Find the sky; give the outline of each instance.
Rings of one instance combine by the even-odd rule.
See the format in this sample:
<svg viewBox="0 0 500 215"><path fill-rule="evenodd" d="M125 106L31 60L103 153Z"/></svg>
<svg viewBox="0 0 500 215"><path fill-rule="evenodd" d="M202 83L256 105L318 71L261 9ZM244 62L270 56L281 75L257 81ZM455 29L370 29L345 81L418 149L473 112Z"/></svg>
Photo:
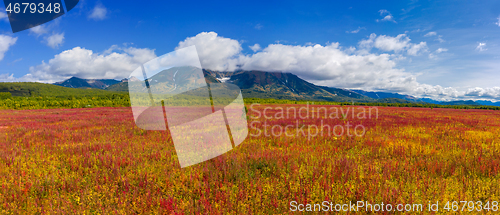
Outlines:
<svg viewBox="0 0 500 215"><path fill-rule="evenodd" d="M13 34L3 4L0 5L0 82L29 81L52 83L72 77L123 79L143 63L178 49L195 45L203 68L224 71L232 71L237 69L292 73L314 84L333 87L374 91L395 92L440 100L460 100L464 99L500 101L500 1L290 1L150 1L146 2L130 1L103 1L83 0L76 7L61 17L37 27Z"/></svg>

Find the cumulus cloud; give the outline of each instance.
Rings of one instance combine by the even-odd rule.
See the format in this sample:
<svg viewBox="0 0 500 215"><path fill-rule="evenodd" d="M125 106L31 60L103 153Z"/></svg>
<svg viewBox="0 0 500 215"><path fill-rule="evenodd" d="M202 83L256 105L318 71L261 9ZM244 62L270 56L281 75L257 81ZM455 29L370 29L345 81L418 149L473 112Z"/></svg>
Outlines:
<svg viewBox="0 0 500 215"><path fill-rule="evenodd" d="M253 46L249 46L249 47L252 51L256 52L260 50L261 50L261 46L258 44L254 44Z"/></svg>
<svg viewBox="0 0 500 215"><path fill-rule="evenodd" d="M261 51L245 58L241 69L248 70L279 71L295 73L294 74L320 85L343 87L373 87L383 85L387 85L386 80L405 75L402 70L394 68L396 64L391 58L392 56L388 54L349 55L337 43L333 43L325 46L317 44L313 46L300 46L277 44L272 44Z"/></svg>
<svg viewBox="0 0 500 215"><path fill-rule="evenodd" d="M424 52L428 50L426 43L427 42L421 42L418 44L414 44L410 45L407 51L408 54L414 56L418 55L419 52Z"/></svg>
<svg viewBox="0 0 500 215"><path fill-rule="evenodd" d="M30 67L28 74L14 81L31 81L51 83L63 80L73 76L84 78L95 78L120 79L129 76L130 72L137 68L142 64L156 57L154 50L135 48L123 48L113 47L113 51L106 53L95 53L91 50L79 47L64 51L47 62L43 62L39 65ZM11 75L6 77L12 81Z"/></svg>
<svg viewBox="0 0 500 215"><path fill-rule="evenodd" d="M241 44L236 40L228 38L220 37L217 33L213 32L202 32L195 36L186 38L185 40L180 42L176 50L182 48L190 46L195 44L200 60L200 62L203 68L226 71L227 70L233 70L237 68L238 63L239 59L243 55L241 53L242 49Z"/></svg>
<svg viewBox="0 0 500 215"><path fill-rule="evenodd" d="M58 33L54 32L53 31L51 35L48 35L50 31L58 25L59 25L59 21L55 21L55 22L49 24L39 25L35 27L29 29L29 33L36 36L38 38L41 36L45 35L42 41L41 42L50 47L54 49L56 49L60 47L64 42L65 36L64 37L64 32L62 33Z"/></svg>
<svg viewBox="0 0 500 215"><path fill-rule="evenodd" d="M486 47L486 43L479 43L477 47L476 46L476 50L480 51L484 51L488 49L484 48Z"/></svg>
<svg viewBox="0 0 500 215"><path fill-rule="evenodd" d="M428 37L437 35L437 33L435 32L428 32L428 33L424 35L424 37Z"/></svg>
<svg viewBox="0 0 500 215"><path fill-rule="evenodd" d="M62 34L54 34L46 38L47 45L52 48L55 49L59 47L64 41L64 33L60 33Z"/></svg>
<svg viewBox="0 0 500 215"><path fill-rule="evenodd" d="M394 37L389 36L385 35L381 35L377 36L376 34L372 33L367 40L363 40L358 43L360 47L366 49L370 49L373 47L385 51L392 51L398 53L405 51L410 55L416 56L421 52L426 52L428 48L426 42L421 42L418 44L410 43L411 39L405 34L399 34L398 36Z"/></svg>
<svg viewBox="0 0 500 215"><path fill-rule="evenodd" d="M397 22L393 19L393 16L389 14L390 15L385 16L382 20L379 21L391 21L395 23Z"/></svg>
<svg viewBox="0 0 500 215"><path fill-rule="evenodd" d="M90 14L88 16L89 19L92 19L97 21L99 20L103 20L105 19L108 12L106 8L101 4L97 4L92 10Z"/></svg>
<svg viewBox="0 0 500 215"><path fill-rule="evenodd" d="M375 21L379 22L388 21L392 22L397 23L394 19L394 18L390 12L386 10L379 10L380 15L384 17L383 19L378 19Z"/></svg>
<svg viewBox="0 0 500 215"><path fill-rule="evenodd" d="M0 35L0 61L4 59L5 54L9 49L12 46L16 43L18 38L17 37L13 37L6 35Z"/></svg>
<svg viewBox="0 0 500 215"><path fill-rule="evenodd" d="M498 22L495 23L496 25L500 27L500 14L498 18L497 17Z"/></svg>
<svg viewBox="0 0 500 215"><path fill-rule="evenodd" d="M383 35L378 36L375 40L374 43L374 47L386 51L393 51L398 52L403 50L408 47L410 43L410 39L404 34L401 34L395 37L394 37Z"/></svg>
<svg viewBox="0 0 500 215"><path fill-rule="evenodd" d="M446 52L449 50L445 48L438 48L435 52L437 53Z"/></svg>
<svg viewBox="0 0 500 215"><path fill-rule="evenodd" d="M471 99L476 100L482 100L480 99L499 101L500 99L500 87L482 88L480 87L470 88L463 91L460 91L452 87L447 87L445 88L438 85L433 86L425 84L420 84L414 89L414 94L424 97L431 98L437 100L458 100L456 99L465 100Z"/></svg>
<svg viewBox="0 0 500 215"><path fill-rule="evenodd" d="M8 17L6 13L2 11L0 11L0 21L3 20L7 21L8 19Z"/></svg>
<svg viewBox="0 0 500 215"><path fill-rule="evenodd" d="M48 31L47 27L44 26L46 25L39 25L35 27L29 29L31 35L32 34L36 34L34 35L38 36L48 33Z"/></svg>
<svg viewBox="0 0 500 215"><path fill-rule="evenodd" d="M0 74L0 82L12 82L16 81L16 78L12 75L14 74Z"/></svg>
<svg viewBox="0 0 500 215"><path fill-rule="evenodd" d="M493 99L499 99L500 97L500 87L487 88L483 88L478 87L474 88L471 88L467 90L465 94L466 96L481 97Z"/></svg>

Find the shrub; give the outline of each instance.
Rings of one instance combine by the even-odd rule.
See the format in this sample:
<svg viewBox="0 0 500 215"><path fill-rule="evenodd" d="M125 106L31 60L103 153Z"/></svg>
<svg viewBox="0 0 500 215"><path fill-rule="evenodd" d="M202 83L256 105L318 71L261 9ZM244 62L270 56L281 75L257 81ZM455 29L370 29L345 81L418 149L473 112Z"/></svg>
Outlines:
<svg viewBox="0 0 500 215"><path fill-rule="evenodd" d="M12 98L12 94L9 92L0 92L0 99L8 99Z"/></svg>

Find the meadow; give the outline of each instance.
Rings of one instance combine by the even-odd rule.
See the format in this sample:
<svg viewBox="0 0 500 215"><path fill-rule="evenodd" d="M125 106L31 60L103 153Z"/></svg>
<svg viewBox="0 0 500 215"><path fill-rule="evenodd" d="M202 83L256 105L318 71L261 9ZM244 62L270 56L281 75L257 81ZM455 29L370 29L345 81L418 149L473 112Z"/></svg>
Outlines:
<svg viewBox="0 0 500 215"><path fill-rule="evenodd" d="M446 201L481 201L483 205L489 202L489 210L474 208L476 213L494 213L494 202L500 201L500 112L495 110L389 107L378 107L378 117L362 118L343 114L339 117L326 117L316 112L322 107L346 108L338 105L309 105L316 110L308 113L307 117L274 117L280 109L305 107L305 104L265 104L251 106L247 103L250 134L242 144L227 153L205 162L181 169L168 131L144 131L135 126L130 107L115 107L27 110L0 110L0 214L255 214L291 213L291 201L304 205L324 202L345 203L360 201L376 204L424 204L424 213L435 213L427 211L427 203L439 201L439 213L450 213L443 208ZM305 136L293 131L302 126L317 125L321 123L332 125L363 125L365 132L361 135L326 135ZM288 134L273 135L273 128L290 125ZM358 114L362 106L351 106ZM358 213L365 213L362 207Z"/></svg>

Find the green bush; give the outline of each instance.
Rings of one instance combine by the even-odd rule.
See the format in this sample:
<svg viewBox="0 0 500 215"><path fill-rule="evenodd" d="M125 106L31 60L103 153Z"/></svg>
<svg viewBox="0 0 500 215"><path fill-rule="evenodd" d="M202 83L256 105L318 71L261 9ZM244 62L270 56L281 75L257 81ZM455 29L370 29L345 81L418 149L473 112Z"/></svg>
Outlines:
<svg viewBox="0 0 500 215"><path fill-rule="evenodd" d="M9 92L0 92L0 99L8 99L12 98L12 94Z"/></svg>

